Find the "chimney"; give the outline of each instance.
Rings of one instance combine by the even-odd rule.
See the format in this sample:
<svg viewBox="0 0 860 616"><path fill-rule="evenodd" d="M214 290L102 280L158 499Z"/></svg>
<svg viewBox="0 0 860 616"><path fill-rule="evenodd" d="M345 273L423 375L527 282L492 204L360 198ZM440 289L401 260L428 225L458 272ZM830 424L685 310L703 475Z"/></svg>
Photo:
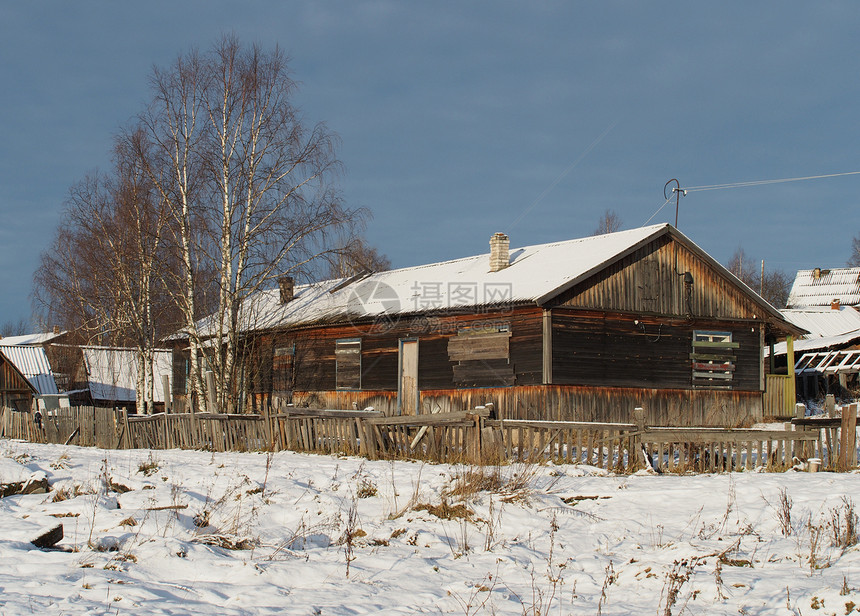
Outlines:
<svg viewBox="0 0 860 616"><path fill-rule="evenodd" d="M819 280L821 276L821 269L819 268L814 268L813 273L813 279L815 280Z"/></svg>
<svg viewBox="0 0 860 616"><path fill-rule="evenodd" d="M58 335L61 333L61 330L59 325L54 325L53 328L53 334Z"/></svg>
<svg viewBox="0 0 860 616"><path fill-rule="evenodd" d="M280 304L286 304L293 300L294 296L294 279L290 276L283 276L278 278L278 282L280 291Z"/></svg>
<svg viewBox="0 0 860 616"><path fill-rule="evenodd" d="M830 306L832 310L840 310L840 306L841 302L839 298L834 298L831 302Z"/></svg>
<svg viewBox="0 0 860 616"><path fill-rule="evenodd" d="M503 233L495 233L490 240L490 271L493 272L499 271L509 266L509 237Z"/></svg>

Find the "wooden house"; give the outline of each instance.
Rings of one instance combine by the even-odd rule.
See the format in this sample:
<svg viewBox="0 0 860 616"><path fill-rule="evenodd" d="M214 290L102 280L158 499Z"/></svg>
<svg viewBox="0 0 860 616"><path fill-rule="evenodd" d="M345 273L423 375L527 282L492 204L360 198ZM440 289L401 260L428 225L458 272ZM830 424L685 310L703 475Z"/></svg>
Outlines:
<svg viewBox="0 0 860 616"><path fill-rule="evenodd" d="M247 345L242 382L247 406L294 404L326 408L374 408L393 415L465 410L492 402L496 417L552 420L629 421L633 407L644 407L651 425L742 425L761 419L765 378L763 348L768 337L799 335L802 331L680 232L667 224L510 250L508 237L498 233L490 240L491 254L296 287L286 278L279 289L258 293L244 305L242 320ZM185 351L178 349L174 361L174 394L185 392Z"/></svg>
<svg viewBox="0 0 860 616"><path fill-rule="evenodd" d="M860 310L860 267L838 268L825 269L817 267L812 269L799 270L792 285L787 302L787 309L799 309L815 307L832 307L837 309L841 307L852 307Z"/></svg>

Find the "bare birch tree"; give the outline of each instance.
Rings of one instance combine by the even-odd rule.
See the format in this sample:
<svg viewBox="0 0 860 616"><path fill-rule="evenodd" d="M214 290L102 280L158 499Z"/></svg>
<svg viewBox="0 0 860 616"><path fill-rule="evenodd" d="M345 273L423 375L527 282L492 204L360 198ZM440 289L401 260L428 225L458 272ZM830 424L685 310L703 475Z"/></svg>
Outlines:
<svg viewBox="0 0 860 616"><path fill-rule="evenodd" d="M592 234L593 236L611 233L621 230L622 226L622 221L619 215L612 209L607 209L598 221L598 225Z"/></svg>
<svg viewBox="0 0 860 616"><path fill-rule="evenodd" d="M134 152L165 207L170 220L167 253L177 267L163 268L161 274L182 316L183 331L188 337L190 349L189 387L193 405L202 404L204 399L201 363L202 346L197 324L199 318L197 278L198 262L201 257L199 247L202 185L204 172L205 128L205 100L207 73L197 52L192 52L180 57L166 70L155 68L151 78L154 99L140 117L139 130L126 137L129 149Z"/></svg>
<svg viewBox="0 0 860 616"><path fill-rule="evenodd" d="M851 255L846 263L848 267L860 267L860 234L852 238L852 242Z"/></svg>
<svg viewBox="0 0 860 616"><path fill-rule="evenodd" d="M352 237L343 239L341 248L332 252L326 259L325 267L322 272L322 277L331 279L351 277L363 273L375 273L389 270L391 266L390 260L376 248L370 245L361 237Z"/></svg>
<svg viewBox="0 0 860 616"><path fill-rule="evenodd" d="M51 249L45 252L35 278L35 297L45 320L75 331L80 342L133 347L137 366L136 397L140 410L151 409L155 398L154 349L158 337L164 333L164 318L167 307L164 290L155 276L165 223L165 218L141 169L119 141L115 153L115 167L111 175L92 175L71 188L61 225Z"/></svg>
<svg viewBox="0 0 860 616"><path fill-rule="evenodd" d="M266 52L255 46L243 47L235 37L224 37L205 56L193 51L180 57L168 70L153 72L154 100L141 119L145 137L138 141L137 152L170 212L180 270L174 284L191 350L191 384L198 407L204 403L200 357L205 339L209 350L206 359L216 375L220 408L233 409L239 392L236 383L241 332L254 325L246 299L285 273L301 273L314 259L333 250L326 241L329 234L360 222L365 212L344 208L330 182L340 166L335 155L336 138L321 124L307 127L291 100L296 86L289 74L286 58L279 49ZM217 311L202 322L196 302L198 291L196 274L200 269L213 271L218 284Z"/></svg>
<svg viewBox="0 0 860 616"><path fill-rule="evenodd" d="M725 267L748 286L776 308L784 308L786 304L793 280L782 270L765 270L762 263L757 264L739 247L732 255Z"/></svg>

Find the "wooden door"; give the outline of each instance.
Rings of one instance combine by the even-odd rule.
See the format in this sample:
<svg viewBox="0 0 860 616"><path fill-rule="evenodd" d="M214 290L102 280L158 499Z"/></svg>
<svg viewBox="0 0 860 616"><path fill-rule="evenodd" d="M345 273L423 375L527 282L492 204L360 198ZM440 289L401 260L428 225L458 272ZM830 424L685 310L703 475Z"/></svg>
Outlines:
<svg viewBox="0 0 860 616"><path fill-rule="evenodd" d="M418 411L418 340L401 340L399 364L400 368L399 389L400 415L416 415Z"/></svg>

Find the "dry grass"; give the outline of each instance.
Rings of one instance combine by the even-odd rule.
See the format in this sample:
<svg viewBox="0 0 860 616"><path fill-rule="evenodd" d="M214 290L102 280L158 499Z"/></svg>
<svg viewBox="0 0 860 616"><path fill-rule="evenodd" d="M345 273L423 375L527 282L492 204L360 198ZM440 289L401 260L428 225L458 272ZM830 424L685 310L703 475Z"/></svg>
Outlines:
<svg viewBox="0 0 860 616"><path fill-rule="evenodd" d="M378 495L378 487L374 482L367 478L361 478L356 488L356 497L360 499L370 498Z"/></svg>
<svg viewBox="0 0 860 616"><path fill-rule="evenodd" d="M829 524L831 532L831 542L834 547L838 547L844 550L858 543L858 516L855 509L855 503L850 497L842 495L842 507L836 507L832 509Z"/></svg>
<svg viewBox="0 0 860 616"><path fill-rule="evenodd" d="M192 538L193 542L211 546L215 546L230 550L251 550L259 545L259 541L253 538L231 536L220 534L205 534L203 535L198 535Z"/></svg>
<svg viewBox="0 0 860 616"><path fill-rule="evenodd" d="M526 501L535 491L535 482L541 467L534 463L517 463L505 466L465 466L453 473L451 486L445 493L446 497L450 497L456 500L468 501L474 499L482 492L498 494L503 502Z"/></svg>
<svg viewBox="0 0 860 616"><path fill-rule="evenodd" d="M158 472L160 464L156 457L150 452L149 457L145 462L141 462L138 467L138 472L148 477Z"/></svg>
<svg viewBox="0 0 860 616"><path fill-rule="evenodd" d="M97 494L96 490L89 486L84 486L80 484L75 484L70 487L61 487L53 491L53 495L51 498L51 502L61 502L78 497L79 496Z"/></svg>
<svg viewBox="0 0 860 616"><path fill-rule="evenodd" d="M417 511L426 511L438 518L447 520L458 519L472 520L474 516L474 512L461 502L453 505L445 499L438 505L434 505L426 503L414 505L413 509Z"/></svg>
<svg viewBox="0 0 860 616"><path fill-rule="evenodd" d="M779 494L779 499L776 508L776 516L779 523L782 534L787 537L792 534L792 528L791 513L793 501L785 488L781 488Z"/></svg>

